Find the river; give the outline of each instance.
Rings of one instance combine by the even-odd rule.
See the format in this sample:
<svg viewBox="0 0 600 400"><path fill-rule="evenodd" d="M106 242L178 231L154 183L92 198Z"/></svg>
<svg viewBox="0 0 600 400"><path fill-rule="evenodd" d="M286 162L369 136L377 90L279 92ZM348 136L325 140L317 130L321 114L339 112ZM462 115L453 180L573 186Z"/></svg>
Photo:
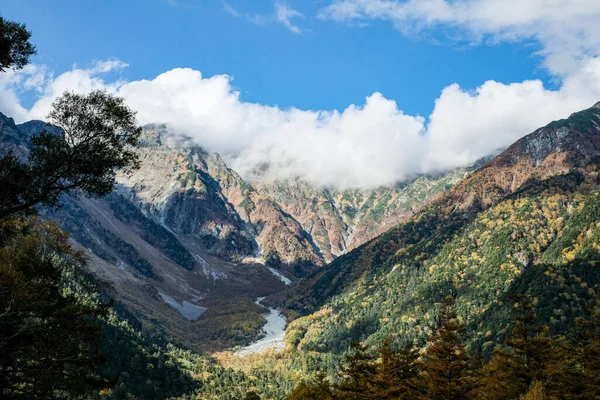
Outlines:
<svg viewBox="0 0 600 400"><path fill-rule="evenodd" d="M287 321L284 315L283 315L276 309L264 307L268 309L269 313L266 317L267 322L262 328L265 335L264 337L242 348L235 353L237 355L242 356L250 354L261 353L269 349L273 349L277 351L282 350L285 346L284 341L285 329ZM261 302L265 297L260 297L256 299L255 304L261 305Z"/></svg>

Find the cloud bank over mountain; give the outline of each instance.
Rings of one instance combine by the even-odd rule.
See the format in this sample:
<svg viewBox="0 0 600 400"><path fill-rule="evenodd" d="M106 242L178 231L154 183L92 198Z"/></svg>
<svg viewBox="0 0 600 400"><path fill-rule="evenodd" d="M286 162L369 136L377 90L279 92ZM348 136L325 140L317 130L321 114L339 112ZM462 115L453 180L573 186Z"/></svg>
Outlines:
<svg viewBox="0 0 600 400"><path fill-rule="evenodd" d="M256 179L256 167L269 164L266 179L299 176L317 184L340 187L373 187L395 183L413 175L466 165L498 149L508 145L523 135L554 118L588 107L600 98L600 58L586 61L581 70L565 79L559 90L548 90L537 80L510 84L488 81L473 91L465 91L456 84L447 86L436 101L434 109L428 119L403 113L396 102L379 93L368 95L362 105L350 105L344 110L313 110L285 109L243 101L232 85L232 78L226 75L203 77L199 71L188 69L172 69L152 79L129 82L105 79L105 74L127 65L117 60L100 62L87 69L75 68L56 77L44 67L34 66L18 72L11 72L0 79L0 109L19 120L43 119L50 109L51 101L66 90L88 92L94 89L104 89L124 97L130 106L137 110L140 123L165 123L173 129L190 136L207 150L221 153L232 167L247 178ZM29 109L21 105L20 94L25 88L37 92L37 99Z"/></svg>
<svg viewBox="0 0 600 400"><path fill-rule="evenodd" d="M600 9L595 0L567 0L568 4L547 0L518 1L474 0L453 1L435 0L337 0L319 11L320 20L356 23L361 26L373 20L388 20L403 34L417 35L421 32L441 26L460 30L453 36L476 43L487 41L537 41L546 67L560 84L557 89L547 89L540 79L507 84L491 80L470 91L451 83L440 92L430 116L406 115L398 104L381 93L368 94L363 104L349 105L344 110L313 110L287 109L245 101L232 84L233 78L226 75L205 76L199 71L187 68L171 69L149 80L127 81L115 78L115 72L128 66L120 60L100 61L88 68L74 67L69 71L56 75L44 65L32 65L20 71L10 71L0 76L0 110L20 121L45 118L53 100L65 90L85 92L95 89L104 89L124 97L130 106L136 110L141 123L165 123L171 128L189 136L208 150L221 153L231 167L249 179L267 179L300 176L316 184L341 188L355 187L368 188L392 184L417 174L440 171L470 164L479 158L509 145L517 139L551 120L591 106L600 99ZM22 100L24 92L35 99L27 108ZM256 172L266 165L270 166L264 176L257 176Z"/></svg>

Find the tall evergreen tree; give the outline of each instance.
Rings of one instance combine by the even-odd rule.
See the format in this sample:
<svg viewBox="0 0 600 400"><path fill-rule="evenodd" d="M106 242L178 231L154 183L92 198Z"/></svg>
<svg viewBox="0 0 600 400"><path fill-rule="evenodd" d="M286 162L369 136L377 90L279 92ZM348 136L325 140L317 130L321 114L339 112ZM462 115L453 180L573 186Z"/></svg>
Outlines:
<svg viewBox="0 0 600 400"><path fill-rule="evenodd" d="M418 373L416 362L418 355L418 350L407 346L403 348L398 352L395 352L392 346L391 338L387 338L383 344L378 350L379 361L377 367L371 386L373 392L378 399L408 399L415 394L410 385L410 381L416 377Z"/></svg>
<svg viewBox="0 0 600 400"><path fill-rule="evenodd" d="M472 368L471 360L468 349L463 345L462 340L464 333L464 325L458 318L454 308L454 298L450 296L445 299L444 308L440 315L441 325L428 344L422 357L419 361L420 373L415 382L420 392L419 398L431 400L460 400L474 398L474 392L477 385L476 371Z"/></svg>
<svg viewBox="0 0 600 400"><path fill-rule="evenodd" d="M373 379L377 371L377 366L375 365L376 357L368 351L368 347L358 342L352 342L350 351L345 357L345 362L341 369L341 382L335 386L336 398L342 400L371 400L377 399L372 390Z"/></svg>
<svg viewBox="0 0 600 400"><path fill-rule="evenodd" d="M552 373L552 363L556 361L557 354L554 341L547 334L548 328L537 324L537 318L533 304L533 300L530 296L521 294L514 294L509 297L513 305L513 332L505 341L505 345L494 350L492 361L486 367L486 392L490 394L486 398L497 399L514 399L526 393L532 383L537 380L543 384L550 381Z"/></svg>

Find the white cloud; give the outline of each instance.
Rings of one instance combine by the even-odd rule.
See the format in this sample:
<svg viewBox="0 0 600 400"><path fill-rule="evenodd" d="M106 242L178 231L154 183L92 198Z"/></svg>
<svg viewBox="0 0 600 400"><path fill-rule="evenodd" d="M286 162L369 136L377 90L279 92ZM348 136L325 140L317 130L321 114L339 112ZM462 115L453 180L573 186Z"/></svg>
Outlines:
<svg viewBox="0 0 600 400"><path fill-rule="evenodd" d="M246 13L240 12L231 5L225 2L224 1L223 6L226 12L237 18L244 18L254 24L263 26L273 23L278 23L284 26L293 33L299 34L305 32L291 21L294 19L299 18L304 18L304 15L299 11L290 7L287 3L277 2L274 3L274 11L271 15L266 15L255 13Z"/></svg>
<svg viewBox="0 0 600 400"><path fill-rule="evenodd" d="M301 18L305 16L302 13L290 7L289 5L281 3L275 3L275 13L277 21L285 26L292 32L297 34L302 33L302 30L290 21L294 18Z"/></svg>
<svg viewBox="0 0 600 400"><path fill-rule="evenodd" d="M21 105L20 97L23 92L30 91L34 91L38 95L43 92L47 81L51 76L48 72L46 66L28 65L20 70L8 70L0 74L0 111L18 120L26 120L31 113L27 110Z"/></svg>
<svg viewBox="0 0 600 400"><path fill-rule="evenodd" d="M268 178L299 176L320 185L369 188L390 184L416 174L466 165L498 149L509 145L520 137L553 120L563 118L600 100L600 58L586 60L580 70L564 79L561 88L549 91L538 80L509 84L488 81L473 91L465 91L455 84L446 87L436 101L434 110L428 119L403 113L395 102L378 93L368 96L363 105L351 105L342 111L286 109L242 101L227 75L205 77L197 70L175 68L152 79L128 82L109 80L107 73L125 66L118 61L100 62L87 69L74 68L55 77L43 67L31 66L21 71L0 75L0 111L21 122L34 118L42 118L48 113L52 100L66 89L81 92L102 88L124 97L130 106L137 111L141 123L165 123L173 129L188 135L205 148L222 154L230 166L248 178L252 178L256 167L266 163L271 166ZM31 108L21 106L21 90L27 86L27 81L37 99Z"/></svg>
<svg viewBox="0 0 600 400"><path fill-rule="evenodd" d="M464 40L473 41L489 40L496 41L516 41L532 39L539 42L542 46L541 54L545 57L545 64L552 74L563 77L576 72L583 62L600 55L600 2L596 0L401 0L337 0L319 12L320 19L348 22L366 23L372 20L390 20L398 30L406 34L414 35L426 29L433 30L441 26L456 28L461 32ZM458 33L453 32L454 39Z"/></svg>
<svg viewBox="0 0 600 400"><path fill-rule="evenodd" d="M427 127L428 150L421 165L422 170L442 170L468 164L476 159L497 149L505 148L522 136L551 121L567 117L571 113L591 106L600 100L600 57L587 62L584 68L575 74L566 78L559 90L546 90L540 80L525 81L520 83L504 84L493 81L486 82L472 92L465 91L455 84L446 87L436 102Z"/></svg>

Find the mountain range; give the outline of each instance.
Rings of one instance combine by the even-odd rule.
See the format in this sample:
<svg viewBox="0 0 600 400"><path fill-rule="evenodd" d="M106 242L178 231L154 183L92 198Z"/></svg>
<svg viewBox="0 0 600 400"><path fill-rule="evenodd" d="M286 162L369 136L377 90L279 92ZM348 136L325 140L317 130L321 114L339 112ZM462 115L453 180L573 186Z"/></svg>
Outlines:
<svg viewBox="0 0 600 400"><path fill-rule="evenodd" d="M319 187L301 178L270 181L247 181L228 166L219 154L208 152L185 136L169 130L165 125L144 126L139 153L142 166L131 175L118 174L116 190L104 199L92 199L74 195L64 196L58 210L41 209L42 217L58 220L61 227L69 233L73 244L88 253L93 271L106 282L114 296L149 326L157 327L178 340L205 349L223 349L252 340L261 331L263 309L254 303L255 298L270 295L283 289L409 217L472 172L476 166L431 176L419 176L407 182L374 190L354 189L341 190ZM26 155L29 137L50 127L39 120L17 125L10 118L0 115L0 142L4 150Z"/></svg>

